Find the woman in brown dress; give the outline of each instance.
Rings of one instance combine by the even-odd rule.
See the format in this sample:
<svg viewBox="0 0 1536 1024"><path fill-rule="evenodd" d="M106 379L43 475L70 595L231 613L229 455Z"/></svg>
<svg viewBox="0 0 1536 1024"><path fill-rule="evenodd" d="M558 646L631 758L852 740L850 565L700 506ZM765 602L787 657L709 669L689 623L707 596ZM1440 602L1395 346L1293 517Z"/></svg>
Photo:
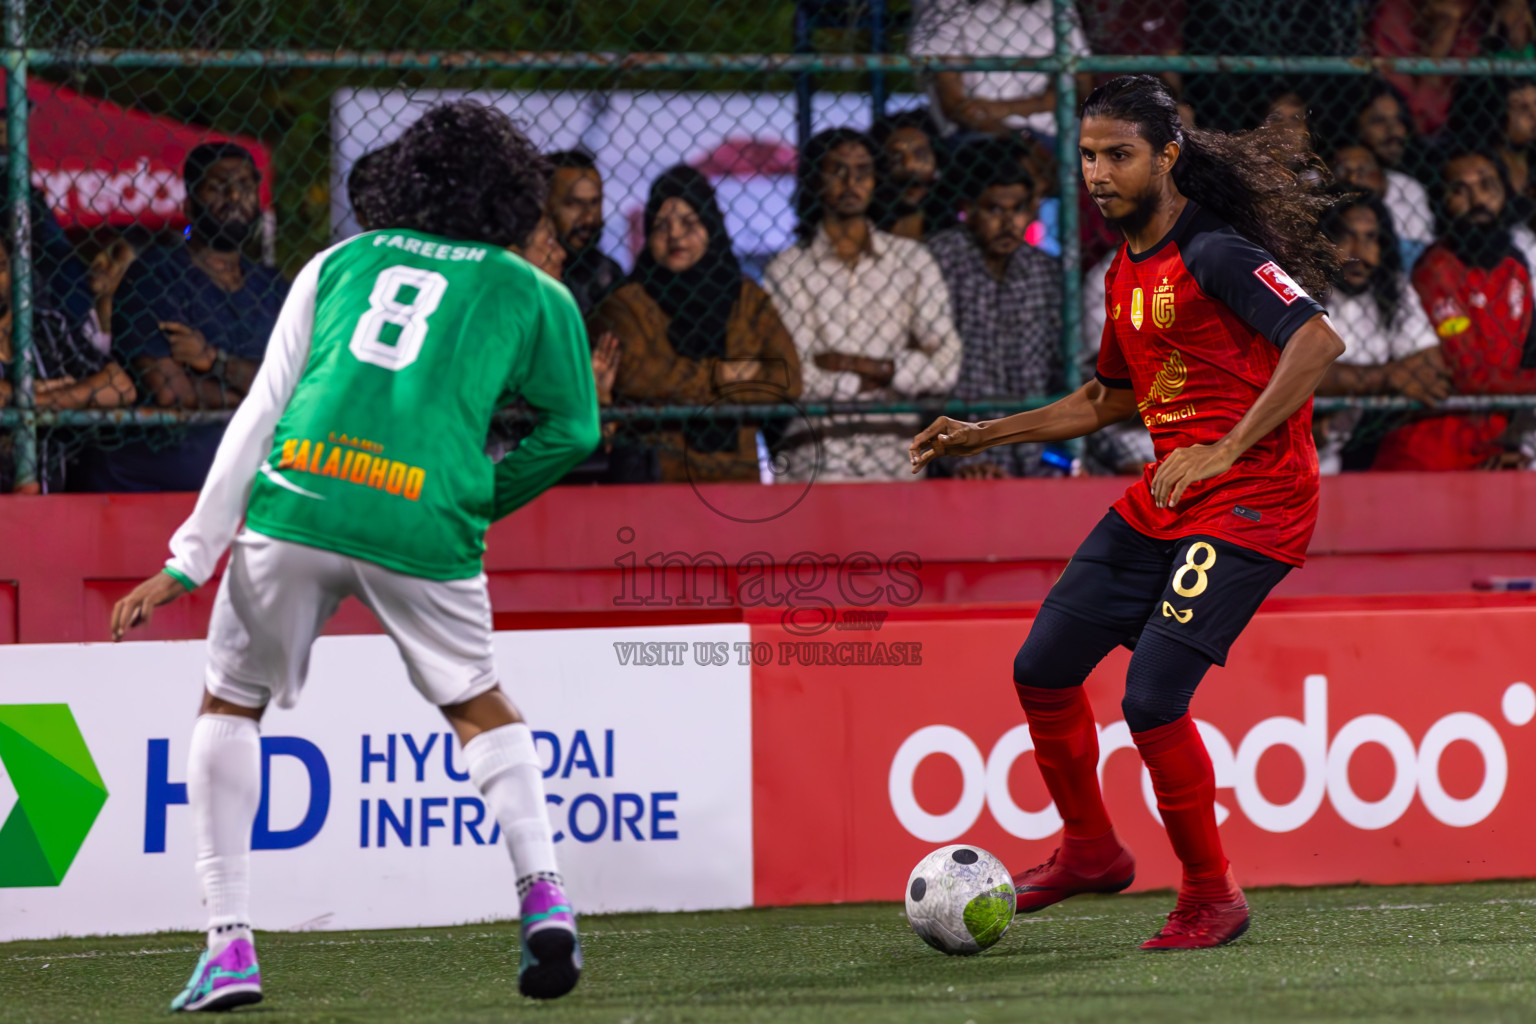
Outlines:
<svg viewBox="0 0 1536 1024"><path fill-rule="evenodd" d="M700 171L681 165L664 172L653 185L644 213L645 246L627 283L608 296L592 315L591 336L612 332L619 340L619 365L612 389L615 403L700 406L790 402L801 394L799 354L766 293L743 275L732 249L712 186ZM658 437L663 481L760 480L758 428L754 423L700 417Z"/></svg>

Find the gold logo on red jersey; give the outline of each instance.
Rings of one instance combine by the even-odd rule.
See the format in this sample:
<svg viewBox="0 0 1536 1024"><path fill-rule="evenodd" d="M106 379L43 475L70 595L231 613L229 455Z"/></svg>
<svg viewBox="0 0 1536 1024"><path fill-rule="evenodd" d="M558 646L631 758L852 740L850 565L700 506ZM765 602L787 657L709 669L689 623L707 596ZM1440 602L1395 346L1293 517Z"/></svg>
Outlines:
<svg viewBox="0 0 1536 1024"><path fill-rule="evenodd" d="M1143 300L1143 289L1138 287L1133 290L1130 315L1131 321L1135 329L1139 331L1142 326L1144 317Z"/></svg>
<svg viewBox="0 0 1536 1024"><path fill-rule="evenodd" d="M1175 318L1174 293L1174 286L1168 283L1168 278L1164 277L1161 285L1154 289L1152 304L1152 318L1155 325L1160 329L1165 330L1173 325Z"/></svg>
<svg viewBox="0 0 1536 1024"><path fill-rule="evenodd" d="M1138 409L1143 413L1154 403L1161 404L1175 399L1182 391L1187 381L1187 369L1179 352L1175 349L1156 374L1147 393L1138 403Z"/></svg>
<svg viewBox="0 0 1536 1024"><path fill-rule="evenodd" d="M1118 320L1121 310L1121 303L1116 303L1113 309L1113 314L1112 319Z"/></svg>

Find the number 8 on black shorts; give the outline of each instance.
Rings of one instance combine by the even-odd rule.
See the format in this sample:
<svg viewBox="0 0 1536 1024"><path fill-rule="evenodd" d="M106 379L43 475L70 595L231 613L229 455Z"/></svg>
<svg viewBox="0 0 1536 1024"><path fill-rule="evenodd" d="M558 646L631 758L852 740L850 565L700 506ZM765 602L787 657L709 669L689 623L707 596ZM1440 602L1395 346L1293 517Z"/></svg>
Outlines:
<svg viewBox="0 0 1536 1024"><path fill-rule="evenodd" d="M1145 629L1157 630L1209 656L1216 665L1224 665L1230 646L1274 587L1293 567L1218 537L1198 534L1169 541L1148 536L1134 529L1113 509L1103 518L1079 548L1046 599L1045 605L1085 620L1124 631L1130 647Z"/></svg>

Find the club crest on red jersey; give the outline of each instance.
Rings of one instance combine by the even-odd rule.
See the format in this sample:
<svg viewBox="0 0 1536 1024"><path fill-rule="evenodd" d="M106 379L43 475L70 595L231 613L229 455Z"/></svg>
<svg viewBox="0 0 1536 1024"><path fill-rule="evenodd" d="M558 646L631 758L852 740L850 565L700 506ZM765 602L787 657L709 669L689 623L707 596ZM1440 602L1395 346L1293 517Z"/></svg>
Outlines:
<svg viewBox="0 0 1536 1024"><path fill-rule="evenodd" d="M1287 305L1306 295L1303 289L1281 268L1275 262L1269 261L1255 269L1254 274Z"/></svg>
<svg viewBox="0 0 1536 1024"><path fill-rule="evenodd" d="M1168 282L1168 278L1164 277L1161 285L1154 289L1152 301L1152 318L1155 325L1160 329L1165 330L1173 325L1175 318L1174 293L1176 287Z"/></svg>

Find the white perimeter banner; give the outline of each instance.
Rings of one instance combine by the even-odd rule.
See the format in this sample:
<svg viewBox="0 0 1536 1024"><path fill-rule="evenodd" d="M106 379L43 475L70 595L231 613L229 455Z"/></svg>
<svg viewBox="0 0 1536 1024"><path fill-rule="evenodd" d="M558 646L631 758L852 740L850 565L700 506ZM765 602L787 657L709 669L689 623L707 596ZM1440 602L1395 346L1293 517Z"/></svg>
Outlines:
<svg viewBox="0 0 1536 1024"><path fill-rule="evenodd" d="M643 628L506 632L494 638L503 684L534 730L545 773L557 854L578 912L747 907L753 901L750 666L709 656L751 639L744 623ZM492 817L467 777L462 753L442 715L415 692L388 637L323 637L314 648L308 684L296 710L271 709L262 723L265 794L254 832L253 913L257 927L276 930L411 927L511 918L518 912L513 869ZM206 924L193 870L192 830L185 794L187 752L203 675L203 642L9 646L0 648L0 705L66 704L110 795L59 885L0 888L0 940L200 928ZM0 768L0 822L15 809L17 791ZM615 656L643 650L687 651L684 657Z"/></svg>

